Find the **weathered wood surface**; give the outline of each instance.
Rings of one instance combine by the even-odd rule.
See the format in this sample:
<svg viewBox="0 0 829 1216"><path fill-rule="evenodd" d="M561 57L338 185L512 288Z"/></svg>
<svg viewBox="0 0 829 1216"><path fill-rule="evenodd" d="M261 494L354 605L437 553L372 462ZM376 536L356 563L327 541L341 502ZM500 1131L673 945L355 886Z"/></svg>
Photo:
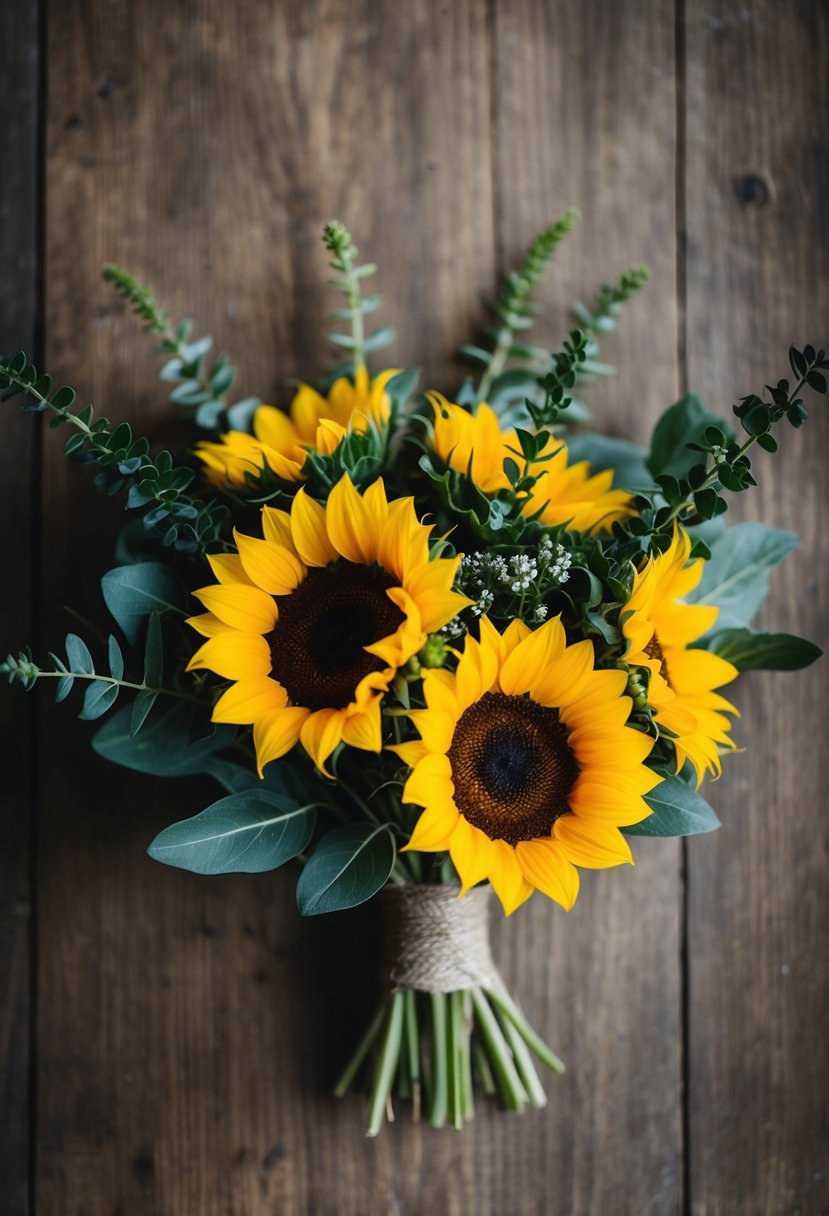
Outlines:
<svg viewBox="0 0 829 1216"><path fill-rule="evenodd" d="M562 332L568 303L635 261L649 261L655 280L602 351L620 371L592 397L600 427L640 439L685 379L717 405L784 372L788 340L825 340L826 257L825 71L826 10L818 4L681 5L531 0L324 3L76 4L48 4L46 308L48 366L114 417L138 417L160 439L172 426L147 339L98 278L102 262L116 259L153 284L175 315L195 315L240 367L240 390L280 398L283 376L314 373L326 355L318 321L328 305L319 229L332 214L347 220L365 254L378 262L399 363L420 363L429 383L453 384L452 351L481 318L481 303L539 226L575 202L584 214L544 291L546 336ZM154 865L142 853L157 828L199 802L202 790L111 770L87 751L88 730L44 701L40 713L35 1172L31 1210L40 1216L310 1213L675 1213L821 1213L827 1204L826 874L816 739L826 678L819 667L806 674L745 681L739 755L716 792L726 828L687 847L687 926L678 845L641 841L637 870L591 874L570 917L535 899L496 935L505 974L534 1020L572 1065L551 1087L551 1107L517 1119L484 1110L462 1137L400 1122L367 1143L359 1099L333 1104L325 1089L354 1032L362 993L346 979L343 942L371 931L365 913L312 924L296 917L290 875L205 880ZM49 436L43 474L43 646L72 628L63 603L100 619L95 582L118 522ZM804 534L804 550L776 580L766 623L814 635L822 625L818 554L826 506L820 461L827 435L818 417L766 462L750 510ZM18 950L0 953L0 1047L9 1054L13 1106L24 1099L27 981L1 985L26 960L25 927L5 914L27 895L18 816L0 825L0 946L10 924ZM0 1212L7 1216L6 1176L18 1181L17 1216L26 1175L23 1121L0 1146ZM1 493L18 504L31 428L11 410L16 458ZM22 208L20 248L32 251L31 208ZM769 182L769 203L757 207L750 174ZM34 139L34 97L20 131Z"/></svg>
<svg viewBox="0 0 829 1216"><path fill-rule="evenodd" d="M33 758L32 735L34 702L3 695L0 699L0 753L3 757L2 806L0 813L0 1211L6 1216L23 1216L27 1209L29 1146L30 936L33 894L29 880L30 813ZM0 190L0 348L5 354L20 346L32 353L36 340L38 295L37 166L39 61L37 7L24 0L11 0L0 7L0 81L4 134L3 183ZM3 521L4 592L0 600L0 648L20 647L33 636L30 553L36 538L34 472L39 433L31 418L5 406L0 413L0 517Z"/></svg>
<svg viewBox="0 0 829 1216"><path fill-rule="evenodd" d="M825 661L800 674L751 675L735 693L744 715L735 735L746 754L735 757L716 795L725 829L688 846L690 1205L695 1216L826 1212L829 1208L829 906L825 726L829 705ZM829 11L825 5L758 3L687 4L687 343L689 380L708 401L725 407L742 394L788 374L786 342L825 344L829 309L829 164L827 150ZM806 429L785 434L778 457L754 461L759 487L745 499L744 514L802 534L802 548L774 575L763 626L806 634L827 647L828 422L825 398L818 399Z"/></svg>

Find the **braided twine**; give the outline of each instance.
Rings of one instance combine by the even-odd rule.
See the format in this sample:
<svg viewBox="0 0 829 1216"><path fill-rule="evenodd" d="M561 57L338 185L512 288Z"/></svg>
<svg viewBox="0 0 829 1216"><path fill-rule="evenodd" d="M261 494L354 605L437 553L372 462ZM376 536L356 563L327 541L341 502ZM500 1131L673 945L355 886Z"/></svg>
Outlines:
<svg viewBox="0 0 829 1216"><path fill-rule="evenodd" d="M501 981L491 955L488 928L491 891L489 886L475 888L459 899L457 887L438 884L408 884L387 887L383 892L385 937L385 975L391 988L446 993L479 987L489 989L500 987Z"/></svg>

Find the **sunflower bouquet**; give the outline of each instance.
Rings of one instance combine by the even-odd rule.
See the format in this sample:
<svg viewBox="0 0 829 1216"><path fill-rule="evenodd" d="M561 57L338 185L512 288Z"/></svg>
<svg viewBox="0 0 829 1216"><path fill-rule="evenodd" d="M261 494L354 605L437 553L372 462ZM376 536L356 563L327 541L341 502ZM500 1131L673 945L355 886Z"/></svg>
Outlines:
<svg viewBox="0 0 829 1216"><path fill-rule="evenodd" d="M107 718L92 739L95 752L130 769L173 778L208 773L223 793L205 809L164 829L148 847L152 858L199 873L260 872L296 862L298 909L305 916L350 908L379 895L386 941L376 1010L335 1088L338 1095L367 1078L369 1135L378 1133L397 1095L437 1127L472 1117L475 1089L496 1094L511 1111L546 1102L535 1061L559 1072L563 1065L530 1025L498 974L487 935L492 892L507 917L536 892L570 910L578 897L581 872L632 863L636 837L689 835L719 826L699 786L720 773L737 709L721 692L747 667L798 669L820 654L804 639L752 630L772 566L794 549L797 538L755 522L725 527L726 497L754 485L749 449L776 450L779 425L805 420L801 390L826 391L824 350L790 348L791 382L783 378L732 407L742 437L690 395L666 409L647 448L592 432L579 393L593 376L610 373L597 348L648 274L640 267L601 287L592 306L575 305L575 326L556 352L527 344L536 311L531 293L576 214L570 213L541 233L499 292L483 342L460 351L479 367L452 396L418 389L418 372L368 366L394 335L386 326L367 333L366 319L382 302L363 288L376 268L362 264L343 224L327 225L324 240L343 300L331 338L347 357L322 383L297 385L286 408L229 398L235 369L184 321L175 326L148 290L116 266L104 270L167 356L159 375L190 424L181 452L157 451L125 421L114 426L18 354L0 361L0 393L71 428L66 454L95 468L99 488L125 497L130 516L100 588L115 625L100 663L77 633L41 667L25 649L0 667L27 690L51 678L58 702L82 685L81 719Z"/></svg>

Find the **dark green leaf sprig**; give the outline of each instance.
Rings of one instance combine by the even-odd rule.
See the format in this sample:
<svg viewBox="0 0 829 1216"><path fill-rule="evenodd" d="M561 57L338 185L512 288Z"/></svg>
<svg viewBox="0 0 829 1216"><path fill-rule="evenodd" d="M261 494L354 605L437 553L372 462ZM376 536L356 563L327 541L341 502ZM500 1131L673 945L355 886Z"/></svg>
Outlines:
<svg viewBox="0 0 829 1216"><path fill-rule="evenodd" d="M254 412L261 403L259 397L250 397L229 406L228 395L236 377L236 370L230 363L226 354L220 353L212 361L207 358L213 347L213 337L205 336L192 340L194 320L184 319L174 326L168 311L160 306L151 290L126 271L114 264L104 266L103 277L128 301L148 332L161 336L158 352L172 356L160 369L159 378L165 382L176 382L169 399L176 405L194 409L196 424L208 431L247 430Z"/></svg>
<svg viewBox="0 0 829 1216"><path fill-rule="evenodd" d="M695 396L688 395L664 412L655 429L647 464L660 493L658 497L644 493L636 498L637 515L614 525L614 535L621 540L635 536L652 547L666 548L676 524L692 528L717 518L728 510L723 491L739 493L756 484L748 451L756 443L770 454L778 450L778 441L771 432L783 419L798 428L809 415L799 394L805 385L823 395L828 387L825 372L829 366L825 351L807 345L801 350L790 346L789 360L798 381L792 386L786 378L765 387L770 401L754 393L741 398L732 408L747 437L741 444L726 422L707 411ZM709 545L698 539L692 555L710 557Z"/></svg>
<svg viewBox="0 0 829 1216"><path fill-rule="evenodd" d="M365 316L378 310L382 304L382 297L377 293L362 296L361 282L376 273L377 267L374 263L356 264L358 249L345 225L338 221L332 221L325 226L323 236L324 245L332 255L330 265L337 275L330 284L346 298L346 306L328 313L328 321L350 321L350 332L329 331L327 335L330 341L349 354L350 360L341 371L354 371L367 363L367 356L390 345L396 335L393 327L383 326L366 335L365 328Z"/></svg>
<svg viewBox="0 0 829 1216"><path fill-rule="evenodd" d="M219 542L228 519L228 509L213 498L195 498L186 493L195 476L192 469L175 465L171 453L163 450L155 455L150 455L148 439L135 437L129 424L123 422L114 427L105 416L95 417L91 403L74 413L70 408L75 400L75 391L70 387L53 388L53 378L49 373L39 374L22 351L7 359L0 357L0 402L25 394L29 401L22 409L31 412L53 412L52 428L68 423L77 430L64 445L65 453L101 467L95 485L111 495L127 491L127 508L142 511L145 528L160 539L164 545L186 553L202 552Z"/></svg>

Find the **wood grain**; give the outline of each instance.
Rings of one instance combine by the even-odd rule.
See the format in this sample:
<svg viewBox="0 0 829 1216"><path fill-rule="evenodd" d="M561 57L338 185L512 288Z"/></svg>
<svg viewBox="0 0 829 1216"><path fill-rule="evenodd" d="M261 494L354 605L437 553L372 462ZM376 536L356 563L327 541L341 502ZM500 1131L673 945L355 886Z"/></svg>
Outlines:
<svg viewBox="0 0 829 1216"><path fill-rule="evenodd" d="M801 674L751 676L736 692L745 716L734 733L745 754L734 757L716 794L724 829L688 846L690 999L690 1208L700 1216L825 1212L829 1206L829 1026L827 838L824 725L829 708L825 660ZM819 4L776 5L769 0L708 5L691 0L686 6L687 102L687 339L689 381L714 406L725 413L735 398L788 374L788 342L827 344L829 253L826 238L829 191L827 140L829 10ZM829 516L826 471L829 437L826 400L812 396L812 417L802 431L785 430L779 455L754 461L759 486L740 505L746 516L801 533L803 546L772 578L772 595L762 615L762 626L804 634L827 645L826 529Z"/></svg>
<svg viewBox="0 0 829 1216"><path fill-rule="evenodd" d="M28 1211L30 951L32 893L29 887L29 833L32 786L32 701L21 705L17 689L0 698L0 734L3 757L3 796L0 817L0 1208L5 1216L21 1216ZM12 0L0 8L0 85L4 126L4 165L0 189L0 348L6 356L23 347L33 355L36 340L38 255L37 230L38 82L39 78L38 5ZM39 428L12 403L0 409L0 450L3 454L0 481L0 516L4 521L3 554L7 591L0 599L0 652L17 651L32 637L32 577L37 559L34 485Z"/></svg>
<svg viewBox="0 0 829 1216"><path fill-rule="evenodd" d="M569 329L568 307L575 298L590 300L600 283L643 261L651 265L654 280L622 319L619 334L604 341L601 355L618 366L618 375L589 394L598 428L644 442L659 411L678 396L676 313L674 13L671 3L652 4L645 22L636 3L555 5L524 1L497 5L494 46L497 237L502 271L514 265L529 240L543 225L575 203L582 211L581 223L559 249L541 296L548 306L542 332L555 345ZM679 1082L681 1058L679 849L676 842L638 841L636 869L584 874L579 902L568 916L541 900L532 901L523 922L504 926L499 933L502 954L510 957L509 979L524 995L530 1012L562 1050L572 1069L563 1086L553 1087L550 1113L523 1130L527 1168L512 1177L515 1211L640 1214L678 1212L681 1203L682 1155ZM546 1162L543 1176L530 1162Z"/></svg>
<svg viewBox="0 0 829 1216"><path fill-rule="evenodd" d="M327 272L319 237L324 220L336 214L349 223L364 253L383 266L389 318L401 331L395 359L427 362L430 381L447 376L448 359L494 281L485 5L482 0L451 5L378 3L108 4L50 4L48 307L50 363L109 414L137 418L160 438L171 410L155 380L147 341L98 280L100 264L114 258L151 282L176 315L193 314L240 365L240 395L257 390L285 401L284 375L316 375L326 355L320 333ZM251 1216L260 1213L419 1211L424 1189L439 1187L444 1209L460 1213L472 1192L453 1137L399 1127L378 1143L366 1142L360 1099L333 1104L327 1090L356 1031L355 1014L365 995L341 969L347 921L303 925L294 909L292 874L213 882L165 869L141 857L146 844L169 819L204 806L214 791L167 785L107 769L84 751L87 731L66 722L48 731L41 833L39 1211L47 1215L113 1212ZM52 636L66 628L54 601L71 587L73 603L98 615L94 573L119 513L102 511L84 476L49 446L46 508L53 530L47 565Z"/></svg>

